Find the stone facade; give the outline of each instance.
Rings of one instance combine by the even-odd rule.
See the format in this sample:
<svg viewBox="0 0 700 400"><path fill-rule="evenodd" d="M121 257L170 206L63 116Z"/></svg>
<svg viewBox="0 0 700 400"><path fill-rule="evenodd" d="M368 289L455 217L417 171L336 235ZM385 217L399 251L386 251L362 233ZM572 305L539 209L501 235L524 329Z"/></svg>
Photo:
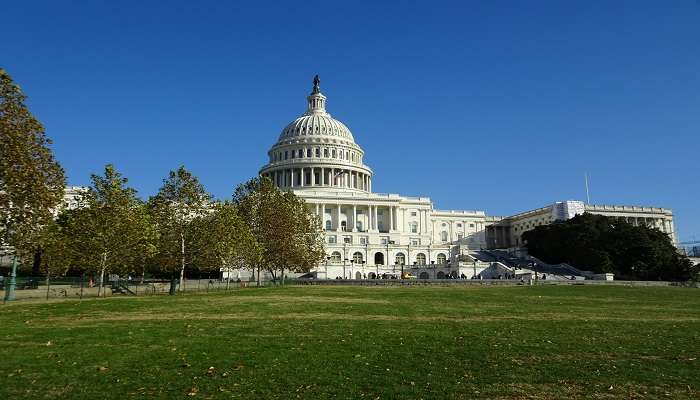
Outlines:
<svg viewBox="0 0 700 400"><path fill-rule="evenodd" d="M316 270L318 278L358 278L386 274L395 274L406 267L418 275L433 273L439 268L445 273L458 273L465 268L476 271L478 263L468 256L470 252L488 248L502 248L520 246L522 232L552 221L554 205L509 217L488 216L484 211L469 211L437 210L429 197L411 197L373 192L372 182L373 170L364 163L364 153L345 124L333 118L326 110L326 97L321 93L318 80L315 80L312 92L307 98L307 111L283 129L277 141L268 152L268 163L260 169L260 174L271 179L281 190L290 190L306 201L310 208L321 219L325 233L327 258ZM648 223L661 228L673 235L672 212L666 209L643 207L587 206L585 211L631 219L637 223Z"/></svg>

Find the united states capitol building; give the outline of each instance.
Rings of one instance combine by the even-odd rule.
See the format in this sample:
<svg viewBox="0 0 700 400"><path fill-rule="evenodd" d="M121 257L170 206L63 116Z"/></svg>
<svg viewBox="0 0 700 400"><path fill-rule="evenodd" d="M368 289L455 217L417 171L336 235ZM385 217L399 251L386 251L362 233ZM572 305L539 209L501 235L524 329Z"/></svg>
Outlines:
<svg viewBox="0 0 700 400"><path fill-rule="evenodd" d="M629 206L591 205L578 201L563 201L512 216L490 216L484 211L438 210L429 197L409 197L396 194L377 193L373 189L374 172L365 162L365 154L346 125L330 115L326 108L327 98L320 90L320 80L316 76L311 94L307 98L307 111L283 128L277 141L268 152L268 163L260 169L260 174L270 179L282 190L290 190L303 199L323 223L327 257L312 273L319 279L329 278L369 279L379 276L395 276L403 271L420 278L463 277L509 275L514 271L499 261L499 254L522 247L522 233L536 227L586 212L621 218L633 224L656 227L675 239L672 211L664 208Z"/></svg>

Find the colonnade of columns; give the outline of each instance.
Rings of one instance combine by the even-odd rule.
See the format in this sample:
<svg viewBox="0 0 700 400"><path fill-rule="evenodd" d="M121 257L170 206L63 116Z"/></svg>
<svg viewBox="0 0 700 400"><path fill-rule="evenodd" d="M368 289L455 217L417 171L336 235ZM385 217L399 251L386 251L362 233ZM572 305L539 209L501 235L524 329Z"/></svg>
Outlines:
<svg viewBox="0 0 700 400"><path fill-rule="evenodd" d="M361 205L336 203L331 204L315 203L316 213L321 219L325 230L355 232L393 232L398 230L398 206ZM327 211L330 215L330 219L325 217ZM329 230L326 221L331 221ZM382 218L378 217L381 210ZM345 227L343 228L342 222L345 222Z"/></svg>
<svg viewBox="0 0 700 400"><path fill-rule="evenodd" d="M371 192L372 182L371 175L357 171L338 168L314 167L302 168L289 168L271 171L263 174L274 182L276 186L283 188L290 188L316 186L355 189Z"/></svg>

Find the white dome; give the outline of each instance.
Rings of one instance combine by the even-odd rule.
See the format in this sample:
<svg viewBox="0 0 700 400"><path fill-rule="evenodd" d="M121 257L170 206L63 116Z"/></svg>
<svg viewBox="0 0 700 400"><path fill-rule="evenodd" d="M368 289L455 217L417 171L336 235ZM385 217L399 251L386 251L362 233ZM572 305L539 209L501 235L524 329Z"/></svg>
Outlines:
<svg viewBox="0 0 700 400"><path fill-rule="evenodd" d="M338 137L349 141L354 142L353 136L350 130L341 122L333 118L326 112L321 113L317 112L313 113L306 113L293 121L283 129L279 137L279 141L288 140L294 137L301 138L311 136L327 136Z"/></svg>
<svg viewBox="0 0 700 400"><path fill-rule="evenodd" d="M260 170L260 174L272 180L279 188L299 190L334 190L371 192L372 170L363 162L364 152L355 142L352 134L346 125L332 117L325 109L326 97L320 92L318 76L315 76L312 93L307 97L308 105L307 111L284 128L277 141L268 152L268 163Z"/></svg>

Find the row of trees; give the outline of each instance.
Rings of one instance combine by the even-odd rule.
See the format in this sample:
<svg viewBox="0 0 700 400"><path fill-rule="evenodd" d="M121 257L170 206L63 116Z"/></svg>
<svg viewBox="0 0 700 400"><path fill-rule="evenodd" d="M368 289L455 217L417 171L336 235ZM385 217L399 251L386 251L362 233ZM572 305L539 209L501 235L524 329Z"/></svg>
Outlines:
<svg viewBox="0 0 700 400"><path fill-rule="evenodd" d="M214 201L197 178L183 167L171 172L156 195L144 201L113 166L107 165L102 175L92 175L90 188L80 199L81 207L54 215L64 196L65 174L54 157L43 127L27 109L24 95L5 70L0 69L0 248L8 250L26 266L32 265L49 277L68 274L98 274L102 283L107 273L144 274L147 270L184 279L186 269L215 270L222 268L251 268L259 273L264 270L283 279L286 271L305 271L320 261L324 254L319 222L301 200L292 194L279 191L268 179L256 178L239 186L230 201Z"/></svg>
<svg viewBox="0 0 700 400"><path fill-rule="evenodd" d="M644 226L636 226L619 219L586 213L568 220L540 226L522 235L530 254L550 263L568 263L583 270L590 270L597 273L610 272L614 273L617 279L685 281L691 279L698 279L700 265L694 265L686 256L679 253L667 234L657 229Z"/></svg>
<svg viewBox="0 0 700 400"><path fill-rule="evenodd" d="M26 249L25 260L38 251L41 270L47 277L69 273L96 274L103 283L107 273L142 275L148 270L179 278L181 285L187 268L195 268L201 271L243 268L256 270L259 281L261 269L283 280L286 271L305 272L322 260L324 253L319 221L300 198L288 192L281 192L267 178L256 178L238 186L232 201L213 201L197 178L183 167L171 172L156 195L145 202L138 198L134 189L127 186L127 179L120 175L113 166L107 165L103 176L92 175L92 185L84 196L82 207L61 212L58 218L45 225L38 236L34 247Z"/></svg>

